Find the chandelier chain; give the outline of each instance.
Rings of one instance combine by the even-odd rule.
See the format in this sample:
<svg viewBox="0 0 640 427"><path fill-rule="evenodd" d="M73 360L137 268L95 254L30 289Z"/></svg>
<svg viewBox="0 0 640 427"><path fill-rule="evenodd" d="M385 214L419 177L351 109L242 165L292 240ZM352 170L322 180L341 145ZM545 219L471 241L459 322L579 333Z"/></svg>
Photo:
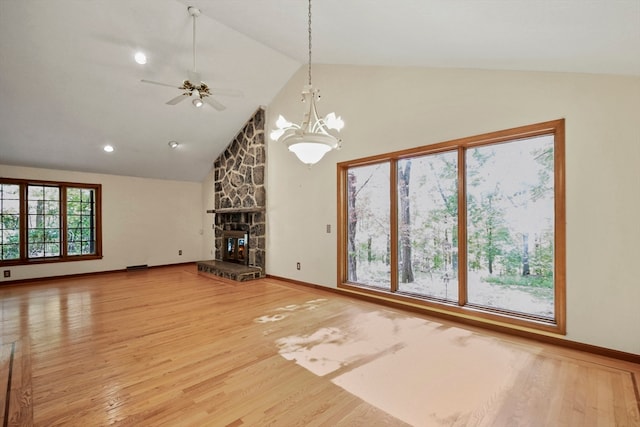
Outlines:
<svg viewBox="0 0 640 427"><path fill-rule="evenodd" d="M312 35L311 22L312 24L311 15L311 0L309 0L308 3L308 56L309 60L308 65L308 83L311 87L312 81L312 73L311 69L312 55Z"/></svg>

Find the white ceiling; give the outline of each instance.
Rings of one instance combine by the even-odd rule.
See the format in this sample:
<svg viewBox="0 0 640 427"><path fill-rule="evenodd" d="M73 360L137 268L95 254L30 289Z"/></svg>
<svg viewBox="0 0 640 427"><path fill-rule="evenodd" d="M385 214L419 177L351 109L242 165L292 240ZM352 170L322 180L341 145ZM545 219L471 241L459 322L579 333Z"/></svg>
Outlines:
<svg viewBox="0 0 640 427"><path fill-rule="evenodd" d="M217 156L259 106L268 104L307 58L307 2L297 0L0 0L0 163L178 180L202 181ZM313 63L472 68L597 73L640 76L640 0L315 0L313 7ZM195 109L188 100L172 107L164 103L180 93L177 89L140 83L140 78L180 84L192 65L192 27L187 5L199 7L203 13L197 22L198 70L211 87L240 89L244 98L218 97L228 108L221 113L209 107ZM149 55L149 64L140 67L131 57L139 48ZM167 146L171 139L182 143L176 151ZM117 149L109 155L101 150L106 143Z"/></svg>

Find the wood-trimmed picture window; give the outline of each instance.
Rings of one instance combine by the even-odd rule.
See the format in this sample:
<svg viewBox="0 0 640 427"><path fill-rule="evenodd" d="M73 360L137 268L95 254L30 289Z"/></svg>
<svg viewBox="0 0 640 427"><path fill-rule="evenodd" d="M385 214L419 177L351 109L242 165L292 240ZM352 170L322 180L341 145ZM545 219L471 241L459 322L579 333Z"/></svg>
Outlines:
<svg viewBox="0 0 640 427"><path fill-rule="evenodd" d="M101 184L71 183L0 178L0 265L16 265L43 262L61 262L101 258Z"/></svg>
<svg viewBox="0 0 640 427"><path fill-rule="evenodd" d="M345 288L445 311L558 333L565 333L565 247L564 120L557 120L345 162L338 164L338 287Z"/></svg>

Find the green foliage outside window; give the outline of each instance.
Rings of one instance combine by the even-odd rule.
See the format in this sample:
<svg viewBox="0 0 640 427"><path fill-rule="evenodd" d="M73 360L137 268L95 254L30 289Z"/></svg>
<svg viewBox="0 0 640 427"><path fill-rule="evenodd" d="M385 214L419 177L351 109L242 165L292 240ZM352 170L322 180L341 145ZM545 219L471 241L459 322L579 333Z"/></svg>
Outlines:
<svg viewBox="0 0 640 427"><path fill-rule="evenodd" d="M0 260L13 260L20 258L20 202L19 185L11 184L0 184L0 243Z"/></svg>
<svg viewBox="0 0 640 427"><path fill-rule="evenodd" d="M72 186L67 184L49 183L38 183L30 181L9 180L4 182L0 181L0 262L25 262L29 260L64 260L79 256L99 256L97 217L99 213L98 194L99 186Z"/></svg>

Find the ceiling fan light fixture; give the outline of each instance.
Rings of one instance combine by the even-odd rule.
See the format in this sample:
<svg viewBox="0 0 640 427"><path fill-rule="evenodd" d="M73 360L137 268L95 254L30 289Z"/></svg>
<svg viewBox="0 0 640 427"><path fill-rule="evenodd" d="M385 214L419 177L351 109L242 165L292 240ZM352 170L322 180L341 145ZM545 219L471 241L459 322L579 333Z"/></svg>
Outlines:
<svg viewBox="0 0 640 427"><path fill-rule="evenodd" d="M169 141L168 144L170 148L175 149L180 145L177 141L173 140L171 141Z"/></svg>
<svg viewBox="0 0 640 427"><path fill-rule="evenodd" d="M313 88L311 70L312 45L311 28L311 0L308 0L308 84L304 86L302 92L303 102L307 107L301 125L289 122L280 114L275 124L276 128L270 134L271 139L284 143L302 162L310 166L320 161L327 152L341 147L341 141L332 131L340 131L344 126L344 121L333 112L322 118L317 113L316 102L320 99L319 90Z"/></svg>
<svg viewBox="0 0 640 427"><path fill-rule="evenodd" d="M201 98L198 97L193 100L192 103L195 107L200 108L204 105L204 103Z"/></svg>

